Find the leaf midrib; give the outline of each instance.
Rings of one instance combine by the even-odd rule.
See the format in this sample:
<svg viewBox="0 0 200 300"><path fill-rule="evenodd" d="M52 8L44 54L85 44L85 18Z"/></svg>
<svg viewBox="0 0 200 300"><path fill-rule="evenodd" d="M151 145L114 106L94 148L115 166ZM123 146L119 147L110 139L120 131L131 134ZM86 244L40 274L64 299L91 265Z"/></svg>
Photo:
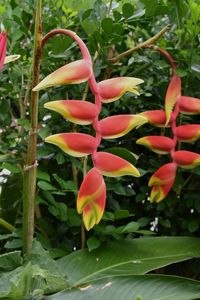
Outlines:
<svg viewBox="0 0 200 300"><path fill-rule="evenodd" d="M90 278L97 275L97 274L101 274L103 272L107 270L112 269L118 266L121 266L127 264L132 263L134 259L132 259L128 261L115 264L112 265L105 268L103 268L99 271L97 271L91 274L86 276L80 280L75 283L72 287L74 287L78 285L87 283ZM187 256L182 254L174 256L175 255L166 256L162 256L154 258L148 257L149 258L138 259L140 258L136 259L135 258L135 262L137 259L138 261L140 260L141 262L151 260L157 260L165 258L169 258L173 257L176 258L184 256L186 258L182 260L184 260L192 258L194 256L190 253L188 253ZM122 276L124 275L112 275L112 277ZM151 271L153 269L148 269L144 274L147 272ZM165 264L161 266L164 266L169 264ZM139 263L133 263L135 264L141 264ZM109 277L110 275L106 276L104 277ZM134 275L138 275L140 274L136 274ZM178 259L177 263L179 261Z"/></svg>

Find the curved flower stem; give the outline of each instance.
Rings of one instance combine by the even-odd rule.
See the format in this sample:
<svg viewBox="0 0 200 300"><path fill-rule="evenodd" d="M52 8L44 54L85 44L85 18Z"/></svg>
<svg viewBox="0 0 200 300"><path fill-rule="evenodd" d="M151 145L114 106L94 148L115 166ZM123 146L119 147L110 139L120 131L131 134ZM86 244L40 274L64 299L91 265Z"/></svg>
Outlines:
<svg viewBox="0 0 200 300"><path fill-rule="evenodd" d="M77 43L79 47L83 57L83 59L85 59L92 64L92 62L90 54L87 47L86 46L84 42L80 39L78 35L72 31L65 29L55 29L46 34L42 40L42 47L44 47L47 41L52 37L58 34L61 34L69 36Z"/></svg>
<svg viewBox="0 0 200 300"><path fill-rule="evenodd" d="M34 232L34 208L35 202L36 180L37 167L36 154L37 136L38 114L38 92L33 92L32 90L30 101L30 116L31 128L29 134L28 146L26 162L26 166L24 167L23 190L23 253L26 254L31 250ZM40 66L41 52L42 30L41 11L41 0L37 0L36 3L35 31L34 44L34 48L32 68L32 88L39 83Z"/></svg>
<svg viewBox="0 0 200 300"><path fill-rule="evenodd" d="M155 45L148 45L143 48L146 48L152 49L159 52L164 56L166 57L172 68L173 72L174 73L175 73L177 66L176 62L174 60L170 54L165 50L164 49L159 47Z"/></svg>

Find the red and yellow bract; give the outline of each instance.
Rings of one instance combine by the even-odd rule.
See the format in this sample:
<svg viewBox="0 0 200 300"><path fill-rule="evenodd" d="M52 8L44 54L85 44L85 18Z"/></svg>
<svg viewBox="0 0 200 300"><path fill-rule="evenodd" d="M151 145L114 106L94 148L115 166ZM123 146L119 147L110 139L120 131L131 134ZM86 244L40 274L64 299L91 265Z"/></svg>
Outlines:
<svg viewBox="0 0 200 300"><path fill-rule="evenodd" d="M94 166L96 167L101 174L107 176L112 177L116 177L128 175L139 177L140 175L139 171L134 166L124 159L113 154L106 152L98 152L94 155L93 160Z"/></svg>
<svg viewBox="0 0 200 300"><path fill-rule="evenodd" d="M38 91L52 86L70 84L76 84L84 82L88 80L90 76L92 71L92 67L90 63L85 59L82 59L68 64L62 67L50 74L41 81L37 86L33 88L33 91Z"/></svg>
<svg viewBox="0 0 200 300"><path fill-rule="evenodd" d="M175 178L176 174L177 164L172 162L173 163L168 163L160 167L151 177L148 184L150 187L154 185L164 185L171 181L171 180Z"/></svg>
<svg viewBox="0 0 200 300"><path fill-rule="evenodd" d="M56 145L66 153L71 155L72 156L77 157L81 157L86 156L93 153L96 150L97 144L96 138L92 136L87 134L79 133L60 133L58 134L52 135L46 138L45 141L52 144Z"/></svg>
<svg viewBox="0 0 200 300"><path fill-rule="evenodd" d="M197 153L189 151L184 150L180 150L175 152L174 152L172 156L175 163L180 167L187 169L191 169L196 167L200 165L200 155Z"/></svg>
<svg viewBox="0 0 200 300"><path fill-rule="evenodd" d="M45 103L44 107L55 111L59 113L66 119L67 119L72 122L81 125L87 125L92 123L97 116L98 115L98 111L95 104L91 103L87 101L77 100L56 100L58 101L53 101Z"/></svg>
<svg viewBox="0 0 200 300"><path fill-rule="evenodd" d="M179 99L181 95L181 80L179 76L175 75L173 75L173 76L168 87L165 99L165 103L166 121L166 125L169 123L171 116L172 111L174 106Z"/></svg>
<svg viewBox="0 0 200 300"><path fill-rule="evenodd" d="M186 114L192 115L195 114L200 114L200 99L192 97L185 96L181 96L179 100L179 109L181 113Z"/></svg>
<svg viewBox="0 0 200 300"><path fill-rule="evenodd" d="M138 89L137 85L143 83L144 81L138 78L128 77L117 77L115 78L109 79L102 81L98 83L99 92L102 98L102 102L107 103L109 103L117 100L121 97L127 92L133 93L137 95L139 95Z"/></svg>
<svg viewBox="0 0 200 300"><path fill-rule="evenodd" d="M164 110L149 110L151 111L146 111L139 114L140 115L145 117L146 118L147 118L149 124L159 127L165 127L166 119L166 115Z"/></svg>
<svg viewBox="0 0 200 300"><path fill-rule="evenodd" d="M84 224L87 230L90 230L94 225L99 223L103 215L105 207L106 199L106 188L104 180L102 175L98 172L96 168L92 168L86 175L83 181L79 190L77 201L77 209L78 213L83 213L83 218Z"/></svg>
<svg viewBox="0 0 200 300"><path fill-rule="evenodd" d="M186 125L178 126L175 131L177 139L182 142L193 142L199 139L200 137L200 124L188 124Z"/></svg>
<svg viewBox="0 0 200 300"><path fill-rule="evenodd" d="M125 115L117 115L109 117L103 119L99 122L100 126L100 131L103 139L111 139L121 137L125 135L129 132L134 128L137 128L144 124L148 121L145 117L138 115L134 115L129 114Z"/></svg>
<svg viewBox="0 0 200 300"><path fill-rule="evenodd" d="M173 149L174 145L174 141L170 138L163 136L145 136L147 137L143 137L137 140L136 143L141 145L145 146L150 149L154 152L160 154L167 154Z"/></svg>

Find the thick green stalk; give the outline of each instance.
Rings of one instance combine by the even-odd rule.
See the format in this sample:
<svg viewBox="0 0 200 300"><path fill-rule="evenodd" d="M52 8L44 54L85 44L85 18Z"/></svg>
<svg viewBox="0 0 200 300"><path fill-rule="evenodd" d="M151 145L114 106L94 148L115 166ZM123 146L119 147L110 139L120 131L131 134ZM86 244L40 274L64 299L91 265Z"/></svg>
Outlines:
<svg viewBox="0 0 200 300"><path fill-rule="evenodd" d="M25 255L31 250L34 233L34 212L35 200L36 180L37 166L36 153L37 137L38 115L38 92L33 92L32 90L30 100L30 119L31 127L29 132L28 147L27 153L26 164L24 170L23 200L23 251ZM33 64L32 62L32 88L39 83L40 64L41 54L42 31L41 10L41 4L42 0L36 0L35 30L34 39Z"/></svg>

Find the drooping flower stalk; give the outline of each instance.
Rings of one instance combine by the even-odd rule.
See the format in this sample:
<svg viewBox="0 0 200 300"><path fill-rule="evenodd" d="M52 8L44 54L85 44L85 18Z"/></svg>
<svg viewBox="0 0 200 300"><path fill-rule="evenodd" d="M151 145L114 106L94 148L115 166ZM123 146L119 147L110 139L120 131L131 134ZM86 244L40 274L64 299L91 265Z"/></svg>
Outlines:
<svg viewBox="0 0 200 300"><path fill-rule="evenodd" d="M83 220L87 230L91 229L95 224L99 223L105 209L106 191L103 175L113 177L127 175L140 176L139 171L127 161L115 155L104 152L98 152L98 147L104 135L103 131L107 133L108 137L112 137L113 125L110 121L99 120L99 115L101 110L102 102L108 103L117 100L127 92L138 94L138 90L137 85L144 81L137 78L121 77L110 79L97 83L94 74L91 57L87 48L83 41L72 31L63 29L58 29L50 32L43 38L43 47L49 38L57 34L64 34L69 36L76 41L81 51L83 58L79 60L66 65L55 71L42 80L38 85L34 87L33 91L37 91L54 85L75 84L87 81L94 96L95 103L93 104L86 101L82 102L79 100L60 100L46 103L45 107L56 111L69 120L78 124L92 124L96 133L94 138L88 134L76 133L60 133L46 138L46 142L52 143L58 146L65 152L73 156L79 157L89 155L92 157L93 167L86 175L81 185L77 200L77 206L78 212L83 214ZM126 114L125 116L128 120L122 128L120 123L114 124L116 128L116 134L114 138L121 136L128 132L132 129L139 126L147 121L146 117L130 115L129 119Z"/></svg>
<svg viewBox="0 0 200 300"><path fill-rule="evenodd" d="M165 100L165 110L146 111L139 114L147 118L147 123L160 127L170 127L172 138L161 136L149 136L138 139L137 143L145 146L149 148L153 151L159 154L170 154L172 162L161 166L151 177L149 181L149 186L152 187L150 198L150 202L160 202L168 195L175 181L177 167L181 167L187 169L193 168L200 165L200 155L194 152L181 150L180 152L176 150L178 142L192 142L197 140L200 136L200 124L190 124L179 126L176 123L179 113L192 114L196 114L200 113L200 99L193 98L191 97L181 96L181 79L176 73L177 64L167 51L154 45L149 45L145 48L150 48L159 52L166 57L172 68L173 74L166 93Z"/></svg>

